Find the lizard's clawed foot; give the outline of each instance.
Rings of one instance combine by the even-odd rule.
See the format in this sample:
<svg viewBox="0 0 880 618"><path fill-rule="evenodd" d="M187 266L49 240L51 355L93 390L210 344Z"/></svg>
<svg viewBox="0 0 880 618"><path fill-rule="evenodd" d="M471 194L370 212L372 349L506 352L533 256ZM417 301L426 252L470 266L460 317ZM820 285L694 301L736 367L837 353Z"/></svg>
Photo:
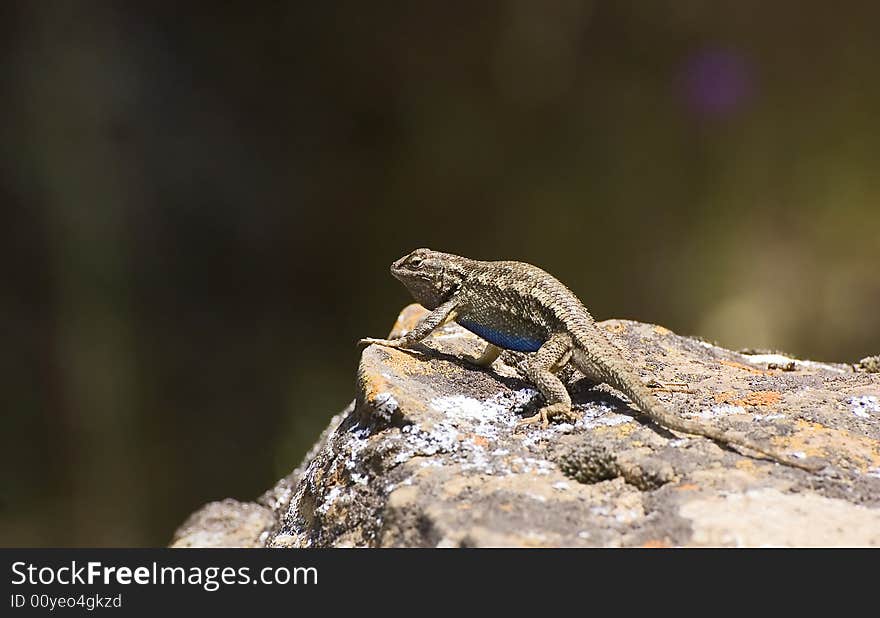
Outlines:
<svg viewBox="0 0 880 618"><path fill-rule="evenodd" d="M375 344L387 347L400 348L401 345L399 340L393 340L374 338L363 338L358 341L358 346L365 345Z"/></svg>
<svg viewBox="0 0 880 618"><path fill-rule="evenodd" d="M516 426L517 428L540 422L544 428L549 427L550 421L552 419L558 418L573 422L577 420L578 416L572 412L570 405L560 403L556 403L544 407L536 414L530 417L525 418L519 421Z"/></svg>
<svg viewBox="0 0 880 618"><path fill-rule="evenodd" d="M688 383L682 382L661 382L655 379L652 379L645 385L657 392L682 393L695 394L695 392L689 388Z"/></svg>

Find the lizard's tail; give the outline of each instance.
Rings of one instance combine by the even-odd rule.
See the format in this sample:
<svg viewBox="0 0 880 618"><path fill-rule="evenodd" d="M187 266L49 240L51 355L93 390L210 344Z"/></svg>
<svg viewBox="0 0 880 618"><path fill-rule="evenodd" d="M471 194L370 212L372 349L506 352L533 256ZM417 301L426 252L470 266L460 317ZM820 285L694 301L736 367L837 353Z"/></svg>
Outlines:
<svg viewBox="0 0 880 618"><path fill-rule="evenodd" d="M666 407L641 380L640 376L628 369L627 363L618 349L607 342L593 341L580 343L573 356L573 361L576 367L589 378L606 383L624 393L643 413L666 428L690 434L703 436L724 444L740 446L757 452L785 465L813 472L818 471L822 467L793 459L777 450L726 430L678 416Z"/></svg>

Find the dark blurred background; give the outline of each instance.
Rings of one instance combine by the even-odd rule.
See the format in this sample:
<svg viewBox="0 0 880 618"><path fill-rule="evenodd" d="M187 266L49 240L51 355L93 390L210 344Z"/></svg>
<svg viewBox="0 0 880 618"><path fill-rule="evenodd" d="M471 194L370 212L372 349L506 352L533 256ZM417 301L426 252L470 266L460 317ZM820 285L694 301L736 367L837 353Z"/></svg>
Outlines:
<svg viewBox="0 0 880 618"><path fill-rule="evenodd" d="M541 265L571 286L599 319L618 317L653 322L732 347L767 347L823 360L848 361L879 352L880 120L880 3L659 1L533 2L426 3L192 4L11 2L0 5L0 269L1 402L0 545L162 545L193 508L224 496L252 499L293 468L329 419L352 399L358 337L384 335L409 297L387 271L390 261L421 245L486 259L521 259Z"/></svg>

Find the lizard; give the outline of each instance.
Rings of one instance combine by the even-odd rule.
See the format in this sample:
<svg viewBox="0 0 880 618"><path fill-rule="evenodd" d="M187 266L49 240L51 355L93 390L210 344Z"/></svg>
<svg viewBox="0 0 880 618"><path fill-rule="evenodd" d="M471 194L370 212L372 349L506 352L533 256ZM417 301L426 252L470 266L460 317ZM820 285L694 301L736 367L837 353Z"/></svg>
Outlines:
<svg viewBox="0 0 880 618"><path fill-rule="evenodd" d="M364 338L358 342L408 350L445 324L453 321L488 342L481 356L466 359L480 366L490 367L505 349L528 354L524 374L545 399L545 405L533 416L519 421L520 426L541 422L546 428L553 418L574 419L570 394L556 373L570 362L592 383L605 383L623 393L656 423L674 431L706 437L724 445L744 447L782 464L816 472L820 467L788 457L769 446L719 428L675 415L659 400L604 332L597 327L592 316L574 293L549 273L528 263L512 261L480 261L421 247L392 263L390 271L407 289L414 299L429 311L412 329L397 339Z"/></svg>

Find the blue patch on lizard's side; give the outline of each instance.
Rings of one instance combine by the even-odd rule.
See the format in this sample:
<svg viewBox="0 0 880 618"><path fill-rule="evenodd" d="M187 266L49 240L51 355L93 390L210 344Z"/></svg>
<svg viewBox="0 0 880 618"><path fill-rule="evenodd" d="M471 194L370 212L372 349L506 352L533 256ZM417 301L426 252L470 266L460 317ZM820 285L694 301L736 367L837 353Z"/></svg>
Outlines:
<svg viewBox="0 0 880 618"><path fill-rule="evenodd" d="M542 340L526 336L519 336L502 332L482 324L468 320L456 320L460 325L470 331L489 342L499 347L520 352L534 352L538 350L543 342Z"/></svg>

